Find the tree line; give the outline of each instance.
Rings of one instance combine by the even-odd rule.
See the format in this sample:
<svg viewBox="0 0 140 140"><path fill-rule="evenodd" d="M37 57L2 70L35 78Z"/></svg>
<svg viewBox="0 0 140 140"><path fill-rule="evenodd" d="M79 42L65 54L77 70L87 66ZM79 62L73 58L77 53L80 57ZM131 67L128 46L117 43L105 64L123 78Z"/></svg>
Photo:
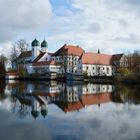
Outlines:
<svg viewBox="0 0 140 140"><path fill-rule="evenodd" d="M16 60L22 52L27 51L28 43L25 41L27 40L21 39L12 44L12 48L11 49L10 54L11 55L7 56L3 54L0 54L0 74L4 74L7 70L6 67L8 64L9 63L13 64L11 63ZM8 70L12 70L12 67L11 67L9 68L8 69Z"/></svg>

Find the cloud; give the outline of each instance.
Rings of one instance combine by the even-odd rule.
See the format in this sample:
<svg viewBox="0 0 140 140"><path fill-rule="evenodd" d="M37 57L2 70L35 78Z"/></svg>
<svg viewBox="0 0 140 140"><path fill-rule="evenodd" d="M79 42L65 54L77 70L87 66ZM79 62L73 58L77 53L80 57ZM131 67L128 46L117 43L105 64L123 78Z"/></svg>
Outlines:
<svg viewBox="0 0 140 140"><path fill-rule="evenodd" d="M12 49L12 43L9 41L1 43L0 44L0 56L2 54L8 57L9 57L11 49Z"/></svg>
<svg viewBox="0 0 140 140"><path fill-rule="evenodd" d="M137 11L138 13L140 6L140 1L138 0L118 0L114 2L113 2L110 0L105 0L104 3L108 5L109 6L111 6L109 7L114 9L112 10L120 10L128 12L126 11L130 10L132 13L132 11L137 13L138 15Z"/></svg>
<svg viewBox="0 0 140 140"><path fill-rule="evenodd" d="M56 8L53 14L55 16L50 26L52 30L54 26L56 30L53 30L53 34L48 37L48 41L52 41L52 40L58 44L57 41L65 43L72 44L78 44L82 46L86 51L94 51L100 49L104 53L119 53L123 51L126 52L126 50L139 49L139 44L138 46L140 35L139 26L140 22L139 15L139 10L140 8L138 0L124 0L113 1L111 0L88 0L84 1L78 0L69 0L69 6L64 6L63 9L61 4L61 10L64 14L59 13Z"/></svg>
<svg viewBox="0 0 140 140"><path fill-rule="evenodd" d="M139 131L139 125L138 123L140 120L138 111L140 107L139 105L133 105L113 103L109 103L105 104L102 104L99 108L95 105L87 107L81 110L77 113L78 112L73 112L66 114L51 110L53 108L50 108L51 112L54 112L47 116L51 121L47 121L48 126L50 126L50 131L53 136L62 136L63 139L67 136L71 138L72 139L80 139L85 140L94 139L99 140L106 139L110 140L115 139L113 140L128 139L132 139L136 140L140 138ZM55 122L56 123L51 123L51 122Z"/></svg>
<svg viewBox="0 0 140 140"><path fill-rule="evenodd" d="M88 27L88 31L94 33L98 33L101 29L100 25L98 24L100 23L93 23Z"/></svg>
<svg viewBox="0 0 140 140"><path fill-rule="evenodd" d="M13 115L6 111L2 110L0 110L0 115L1 113L0 118L1 122L0 123L0 130L1 128L0 135L1 139L12 140L26 140L24 139L29 140L33 139L35 140L39 140L37 139L43 140L45 138L46 140L50 140L50 137L47 129L46 126L41 123L37 122L39 121L33 122L32 121L28 122L29 121L22 123L18 123L17 118L13 116Z"/></svg>
<svg viewBox="0 0 140 140"><path fill-rule="evenodd" d="M29 31L35 31L43 27L45 27L51 14L51 6L48 0L35 0L37 1L31 0L11 0L1 0L0 3L0 18L1 16L0 25L0 33L1 39L0 37L0 42L5 42L13 39L24 32Z"/></svg>
<svg viewBox="0 0 140 140"><path fill-rule="evenodd" d="M35 0L37 1L29 0L24 1L20 0L18 2L15 0L6 0L8 1L0 0L0 18L1 16L0 25L0 40L1 44L12 40L19 37L25 37L29 42L35 35L35 34L41 38L47 34L47 40L49 44L48 49L55 51L65 43L79 45L87 51L96 51L99 49L104 53L118 53L125 52L128 50L139 49L139 45L140 31L139 27L140 23L140 4L139 0L119 0L115 1L109 0L88 0L84 1L78 0L55 1L51 0Z"/></svg>
<svg viewBox="0 0 140 140"><path fill-rule="evenodd" d="M140 39L139 41L140 36L139 36L135 34L128 34L127 36L123 36L117 37L112 40L117 41L128 43L137 44L139 44L140 43Z"/></svg>

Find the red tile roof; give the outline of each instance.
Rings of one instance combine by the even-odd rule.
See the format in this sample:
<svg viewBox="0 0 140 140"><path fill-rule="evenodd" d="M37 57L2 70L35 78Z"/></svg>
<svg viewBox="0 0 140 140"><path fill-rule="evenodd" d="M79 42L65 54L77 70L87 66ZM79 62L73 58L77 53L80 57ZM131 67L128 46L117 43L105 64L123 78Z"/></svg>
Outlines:
<svg viewBox="0 0 140 140"><path fill-rule="evenodd" d="M82 63L85 64L94 64L107 65L111 65L112 63L112 55L103 54L91 53L83 53L82 58Z"/></svg>
<svg viewBox="0 0 140 140"><path fill-rule="evenodd" d="M67 112L78 111L83 108L83 106L81 102L80 101L72 103L65 102L59 101L61 102L58 101L53 102L59 107L66 113Z"/></svg>
<svg viewBox="0 0 140 140"><path fill-rule="evenodd" d="M34 63L33 62L33 66L37 66L50 65L59 65L57 62L53 61L43 61Z"/></svg>
<svg viewBox="0 0 140 140"><path fill-rule="evenodd" d="M101 93L97 94L87 95L82 96L81 101L82 99L82 103L84 106L89 105L99 104L106 103L112 101L112 94L107 92L108 93Z"/></svg>
<svg viewBox="0 0 140 140"><path fill-rule="evenodd" d="M64 104L64 103L57 101L54 103L57 105L65 112L70 112L78 110L76 111L78 111L84 107L86 106L100 104L107 103L112 101L112 94L108 92L104 93L95 94L87 95L83 95L79 101L74 103L68 103L68 102Z"/></svg>
<svg viewBox="0 0 140 140"><path fill-rule="evenodd" d="M84 51L81 47L72 45L65 45L62 47L57 51L53 54L53 56L57 56L66 55L72 55L81 56Z"/></svg>
<svg viewBox="0 0 140 140"><path fill-rule="evenodd" d="M78 111L83 108L83 106L80 101L79 102L73 103L68 103L67 107L63 109L65 110L62 111L67 112Z"/></svg>

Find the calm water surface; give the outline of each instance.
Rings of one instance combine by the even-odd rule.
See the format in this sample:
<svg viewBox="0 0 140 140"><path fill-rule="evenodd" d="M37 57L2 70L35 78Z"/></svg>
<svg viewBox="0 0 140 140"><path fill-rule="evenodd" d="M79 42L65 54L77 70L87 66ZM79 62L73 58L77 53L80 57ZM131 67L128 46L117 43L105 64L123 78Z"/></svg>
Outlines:
<svg viewBox="0 0 140 140"><path fill-rule="evenodd" d="M124 86L105 85L97 84L92 84L90 83L86 84L58 83L54 81L50 82L40 82L36 83L20 82L15 82L11 81L5 83L1 81L0 84L0 139L3 140L70 140L135 140L140 140L140 96L139 87L132 88L128 88Z"/></svg>

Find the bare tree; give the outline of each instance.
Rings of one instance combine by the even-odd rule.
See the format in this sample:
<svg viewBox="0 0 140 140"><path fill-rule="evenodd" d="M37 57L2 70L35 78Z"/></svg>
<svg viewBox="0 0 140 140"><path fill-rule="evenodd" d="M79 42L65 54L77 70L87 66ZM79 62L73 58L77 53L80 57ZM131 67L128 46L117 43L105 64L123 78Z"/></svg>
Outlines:
<svg viewBox="0 0 140 140"><path fill-rule="evenodd" d="M16 60L16 59L19 55L19 50L18 50L16 45L14 43L11 50L10 59L11 63L12 62Z"/></svg>
<svg viewBox="0 0 140 140"><path fill-rule="evenodd" d="M21 39L17 41L16 44L18 48L16 49L18 49L20 53L27 51L27 46L28 46L27 42L23 39Z"/></svg>
<svg viewBox="0 0 140 140"><path fill-rule="evenodd" d="M19 55L24 52L28 50L27 49L28 45L26 41L22 39L19 40L13 44L13 46L11 52L10 59L12 63L16 58L18 58Z"/></svg>
<svg viewBox="0 0 140 140"><path fill-rule="evenodd" d="M140 51L138 50L134 50L133 55L134 56L140 56Z"/></svg>
<svg viewBox="0 0 140 140"><path fill-rule="evenodd" d="M28 44L27 43L24 39L21 39L19 40L13 44L13 45L10 56L10 60L12 63L12 65L13 63L18 70L19 68L18 69L18 64L19 62L21 67L21 65L24 66L25 62L25 55L23 55L23 52L27 51ZM18 61L19 56L20 58Z"/></svg>
<svg viewBox="0 0 140 140"><path fill-rule="evenodd" d="M4 69L5 71L6 67L6 64L8 60L8 58L2 54L1 56L0 54L0 63L1 65Z"/></svg>

